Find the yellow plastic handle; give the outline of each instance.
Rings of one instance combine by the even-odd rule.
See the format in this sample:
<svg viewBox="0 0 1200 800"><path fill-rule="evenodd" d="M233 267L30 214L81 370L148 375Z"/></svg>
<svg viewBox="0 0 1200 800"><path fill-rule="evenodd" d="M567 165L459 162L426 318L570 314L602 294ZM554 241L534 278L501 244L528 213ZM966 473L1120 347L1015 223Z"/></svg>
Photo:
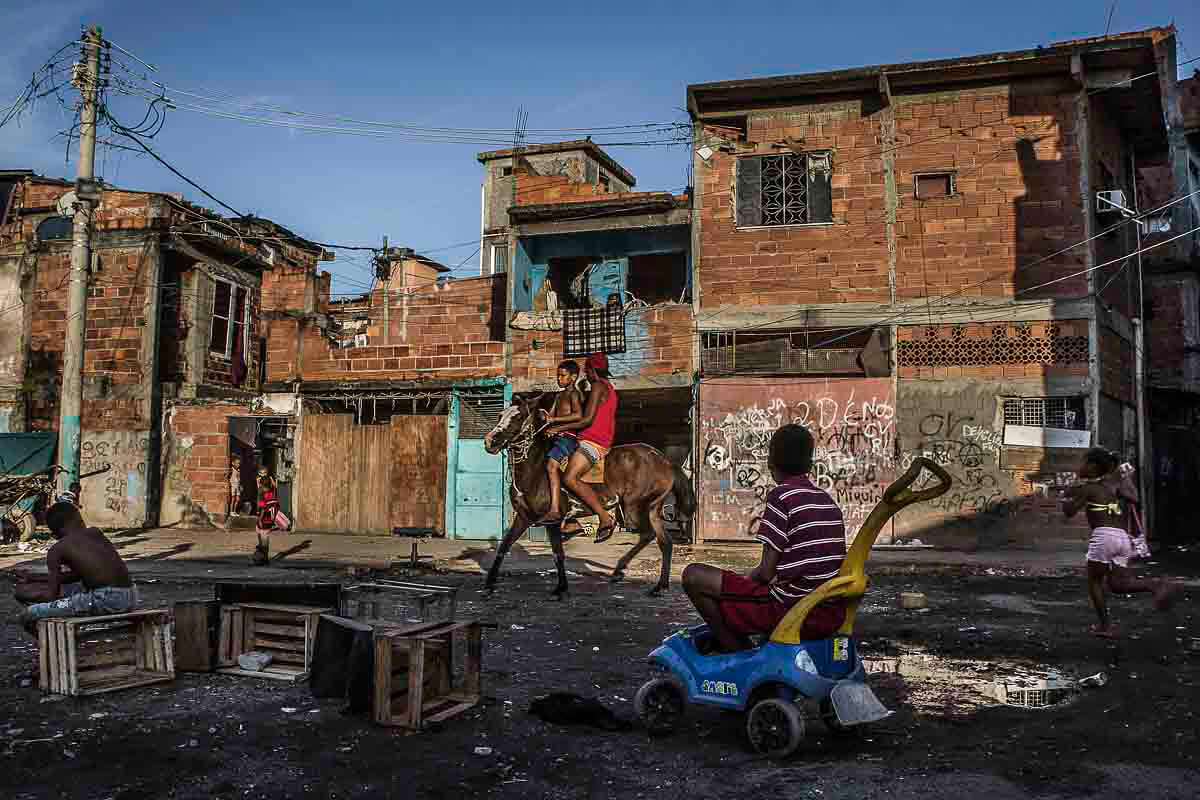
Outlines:
<svg viewBox="0 0 1200 800"><path fill-rule="evenodd" d="M952 484L952 478L945 469L930 459L918 456L906 472L886 489L883 496L883 501L894 508L893 513L911 504L931 500L947 492ZM910 490L911 485L916 481L923 469L929 470L938 479L938 484L915 492Z"/></svg>

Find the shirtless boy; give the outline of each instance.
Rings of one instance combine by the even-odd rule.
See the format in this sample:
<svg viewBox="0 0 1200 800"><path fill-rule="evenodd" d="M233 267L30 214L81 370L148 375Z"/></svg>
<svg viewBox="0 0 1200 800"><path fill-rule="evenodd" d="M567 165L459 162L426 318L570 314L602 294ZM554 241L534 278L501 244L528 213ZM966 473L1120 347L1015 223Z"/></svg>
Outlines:
<svg viewBox="0 0 1200 800"><path fill-rule="evenodd" d="M1153 592L1156 607L1163 611L1169 606L1178 588L1167 580L1135 578L1130 572L1128 563L1133 554L1133 542L1128 532L1129 509L1138 505L1137 496L1129 480L1117 472L1118 461L1115 455L1102 448L1092 448L1086 455L1079 473L1084 482L1067 488L1063 502L1063 513L1069 518L1084 509L1091 531L1087 555L1088 588L1091 601L1098 615L1099 623L1091 629L1094 635L1112 639L1116 632L1109 619L1105 594L1105 581L1113 593Z"/></svg>
<svg viewBox="0 0 1200 800"><path fill-rule="evenodd" d="M581 370L574 360L565 360L558 365L557 382L561 389L556 399L552 412L544 416L543 423L553 426L577 422L582 419L583 407L582 395L576 385ZM562 513L560 508L561 476L571 456L579 446L578 436L572 430L556 434L547 458L546 466L550 487L551 508L539 524L553 525L561 521Z"/></svg>
<svg viewBox="0 0 1200 800"><path fill-rule="evenodd" d="M69 502L57 502L46 513L46 523L57 542L47 554L48 577L43 581L32 580L16 587L15 598L28 606L20 616L21 623L30 634L36 633L36 620L55 617L95 616L128 612L137 606L137 593L124 562L114 547L98 529L85 526L78 508Z"/></svg>

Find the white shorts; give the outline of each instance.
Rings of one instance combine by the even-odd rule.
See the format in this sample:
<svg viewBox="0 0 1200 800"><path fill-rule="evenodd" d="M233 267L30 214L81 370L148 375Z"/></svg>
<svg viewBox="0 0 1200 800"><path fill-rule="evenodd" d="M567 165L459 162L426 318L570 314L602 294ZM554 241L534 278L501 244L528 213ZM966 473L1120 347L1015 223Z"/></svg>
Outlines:
<svg viewBox="0 0 1200 800"><path fill-rule="evenodd" d="M1112 566L1127 567L1130 559L1133 555L1133 547L1131 538L1125 530L1111 527L1099 527L1092 530L1087 553L1087 560Z"/></svg>

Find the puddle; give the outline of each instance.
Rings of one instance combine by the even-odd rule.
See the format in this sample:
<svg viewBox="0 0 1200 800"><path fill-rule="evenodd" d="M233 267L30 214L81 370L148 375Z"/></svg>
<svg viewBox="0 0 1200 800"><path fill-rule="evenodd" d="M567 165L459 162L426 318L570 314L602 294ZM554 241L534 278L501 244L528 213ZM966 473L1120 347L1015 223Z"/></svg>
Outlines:
<svg viewBox="0 0 1200 800"><path fill-rule="evenodd" d="M908 651L896 656L863 659L864 668L875 686L895 685L907 692L907 703L920 713L939 715L959 715L992 706L1005 705L1029 708L1044 708L1069 702L1077 692L1075 680L1052 668L1029 664L947 658L918 651Z"/></svg>

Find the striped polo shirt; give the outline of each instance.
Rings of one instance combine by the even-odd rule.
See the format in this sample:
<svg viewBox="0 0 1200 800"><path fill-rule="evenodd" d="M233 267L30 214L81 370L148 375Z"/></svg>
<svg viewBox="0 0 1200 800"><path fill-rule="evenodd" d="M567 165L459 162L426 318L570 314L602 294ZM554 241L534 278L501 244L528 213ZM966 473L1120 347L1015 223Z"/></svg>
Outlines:
<svg viewBox="0 0 1200 800"><path fill-rule="evenodd" d="M779 553L775 580L770 589L771 597L790 607L829 579L836 576L846 553L844 518L840 509L828 493L814 486L805 475L790 478L768 494L756 538Z"/></svg>

